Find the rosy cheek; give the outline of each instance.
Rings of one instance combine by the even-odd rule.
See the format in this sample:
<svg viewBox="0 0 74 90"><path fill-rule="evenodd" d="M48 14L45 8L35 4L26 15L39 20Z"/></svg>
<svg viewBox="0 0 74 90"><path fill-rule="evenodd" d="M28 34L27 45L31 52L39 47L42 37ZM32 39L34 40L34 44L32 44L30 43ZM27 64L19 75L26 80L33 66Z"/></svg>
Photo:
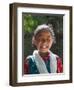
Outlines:
<svg viewBox="0 0 74 90"><path fill-rule="evenodd" d="M36 45L36 46L38 50L40 46L40 42L37 42Z"/></svg>

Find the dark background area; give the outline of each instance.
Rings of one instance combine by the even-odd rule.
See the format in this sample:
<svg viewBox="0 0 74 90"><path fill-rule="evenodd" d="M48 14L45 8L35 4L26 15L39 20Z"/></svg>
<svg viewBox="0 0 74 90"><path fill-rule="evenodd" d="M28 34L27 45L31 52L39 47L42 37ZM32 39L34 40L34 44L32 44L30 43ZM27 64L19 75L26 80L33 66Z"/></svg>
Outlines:
<svg viewBox="0 0 74 90"><path fill-rule="evenodd" d="M59 56L63 59L63 15L58 15L54 14L56 15L52 14L40 14L26 13L28 14L24 13L22 15L23 19L22 17L23 26L22 24L23 29L22 29L24 33L24 57L25 59L28 55L32 55L34 49L35 49L32 44L32 39L33 33L37 26L41 24L49 24L49 23L53 25L53 27L56 39L56 43L52 45L51 51Z"/></svg>

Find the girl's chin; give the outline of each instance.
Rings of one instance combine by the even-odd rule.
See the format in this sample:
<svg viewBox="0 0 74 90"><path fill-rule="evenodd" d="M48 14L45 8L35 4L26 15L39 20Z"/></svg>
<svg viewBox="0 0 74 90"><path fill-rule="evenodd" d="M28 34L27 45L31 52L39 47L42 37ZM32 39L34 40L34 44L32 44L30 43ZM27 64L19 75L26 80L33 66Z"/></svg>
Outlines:
<svg viewBox="0 0 74 90"><path fill-rule="evenodd" d="M46 50L42 50L38 52L45 53L49 52L49 50L44 51Z"/></svg>

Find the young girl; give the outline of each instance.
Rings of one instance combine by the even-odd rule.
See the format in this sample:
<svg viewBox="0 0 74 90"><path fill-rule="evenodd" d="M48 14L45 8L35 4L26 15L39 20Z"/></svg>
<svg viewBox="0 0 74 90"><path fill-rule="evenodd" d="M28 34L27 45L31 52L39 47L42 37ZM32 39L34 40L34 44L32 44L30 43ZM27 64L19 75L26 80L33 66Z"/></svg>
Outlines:
<svg viewBox="0 0 74 90"><path fill-rule="evenodd" d="M63 68L62 61L59 57L59 56L51 52L50 49L53 43L55 43L55 38L52 25L50 23L49 25L43 24L44 25L39 25L35 31L34 34L32 41L33 45L35 45L37 49L38 50L34 50L33 55L28 56L24 62L24 74L33 74L48 73L62 73L63 72Z"/></svg>

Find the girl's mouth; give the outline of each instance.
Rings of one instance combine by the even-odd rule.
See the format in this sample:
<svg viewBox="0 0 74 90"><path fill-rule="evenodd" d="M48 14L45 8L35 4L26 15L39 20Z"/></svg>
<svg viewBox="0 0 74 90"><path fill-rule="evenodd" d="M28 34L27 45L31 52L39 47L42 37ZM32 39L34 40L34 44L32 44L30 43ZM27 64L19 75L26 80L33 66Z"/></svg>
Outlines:
<svg viewBox="0 0 74 90"><path fill-rule="evenodd" d="M49 47L46 45L41 46L42 49L45 49Z"/></svg>

